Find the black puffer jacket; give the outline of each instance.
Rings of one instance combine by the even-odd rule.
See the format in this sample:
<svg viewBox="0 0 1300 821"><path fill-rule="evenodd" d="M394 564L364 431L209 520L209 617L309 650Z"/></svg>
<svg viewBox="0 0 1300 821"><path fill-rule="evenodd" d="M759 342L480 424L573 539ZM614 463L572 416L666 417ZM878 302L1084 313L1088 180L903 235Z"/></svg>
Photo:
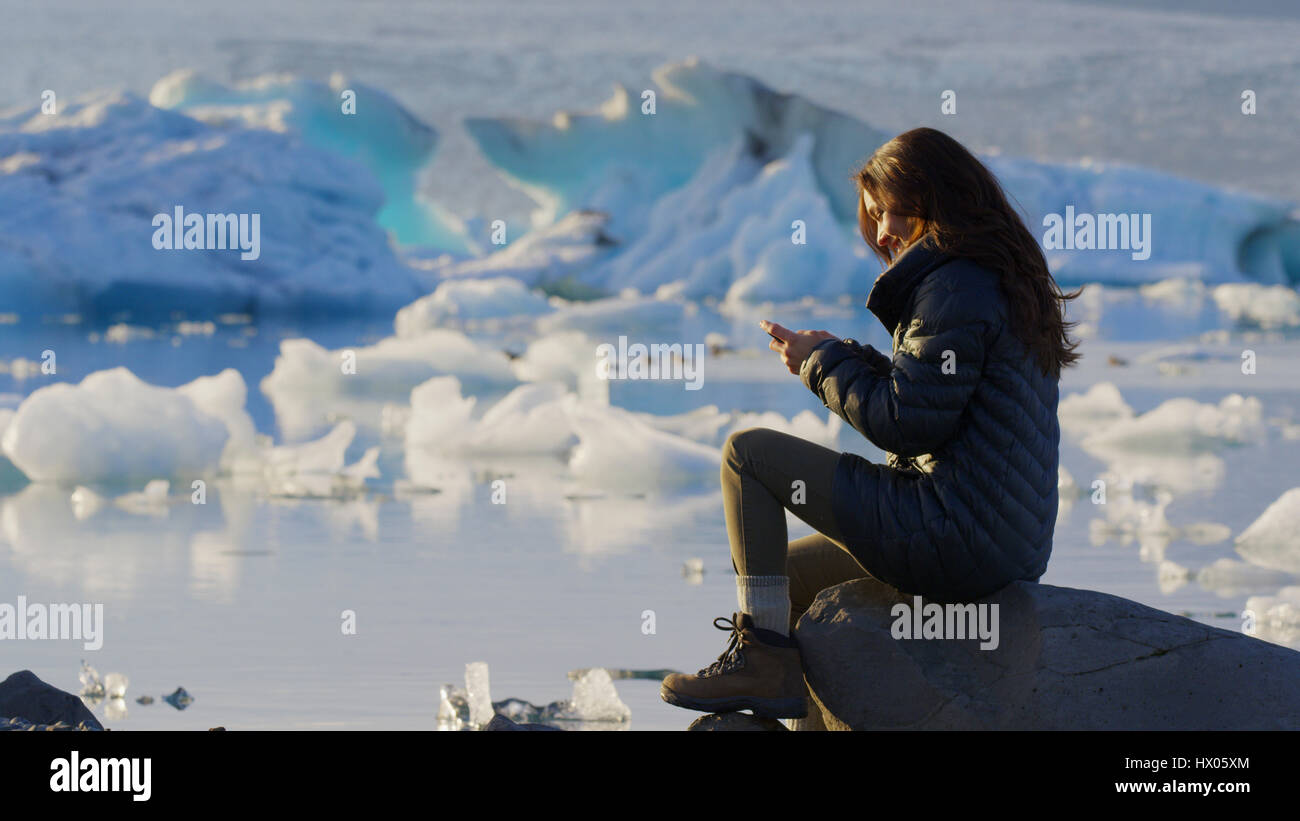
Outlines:
<svg viewBox="0 0 1300 821"><path fill-rule="evenodd" d="M834 513L851 550L871 575L907 593L948 601L976 599L1017 580L1037 580L1045 570L1051 550L1058 505L1058 379L1043 375L1034 357L1011 331L1007 304L996 274L967 259L942 255L932 248L926 237L913 244L877 279L866 305L893 335L893 360L871 347L848 340L827 340L817 346L801 368L802 381L832 410L889 455L884 466L847 452L840 457L834 482Z"/></svg>

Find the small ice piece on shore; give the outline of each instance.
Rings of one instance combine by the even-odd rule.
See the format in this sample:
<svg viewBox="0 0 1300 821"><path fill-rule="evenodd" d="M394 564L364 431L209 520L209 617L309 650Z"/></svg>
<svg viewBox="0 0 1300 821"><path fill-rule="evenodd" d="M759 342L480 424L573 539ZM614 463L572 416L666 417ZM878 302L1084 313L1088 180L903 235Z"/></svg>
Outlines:
<svg viewBox="0 0 1300 821"><path fill-rule="evenodd" d="M129 682L127 675L119 673L109 673L104 679L104 687L108 697L111 699L119 699L124 698Z"/></svg>
<svg viewBox="0 0 1300 821"><path fill-rule="evenodd" d="M1257 565L1300 575L1300 543L1295 536L1300 529L1300 486L1287 491L1265 509L1261 515L1238 536L1235 541L1237 552L1250 562Z"/></svg>
<svg viewBox="0 0 1300 821"><path fill-rule="evenodd" d="M631 716L631 711L620 699L609 672L603 668L593 668L587 671L574 682L572 698L555 717L560 719L593 722L627 722Z"/></svg>
<svg viewBox="0 0 1300 821"><path fill-rule="evenodd" d="M168 695L163 697L164 700L178 710L184 710L194 701L193 697L182 687L178 687L176 691Z"/></svg>
<svg viewBox="0 0 1300 821"><path fill-rule="evenodd" d="M466 665L466 691L469 708L469 723L475 727L480 728L486 725L494 715L490 694L488 664L484 662L474 662Z"/></svg>
<svg viewBox="0 0 1300 821"><path fill-rule="evenodd" d="M445 684L440 687L440 701L436 717L439 730L457 731L462 728L468 717L468 709L467 696L465 691L451 684Z"/></svg>

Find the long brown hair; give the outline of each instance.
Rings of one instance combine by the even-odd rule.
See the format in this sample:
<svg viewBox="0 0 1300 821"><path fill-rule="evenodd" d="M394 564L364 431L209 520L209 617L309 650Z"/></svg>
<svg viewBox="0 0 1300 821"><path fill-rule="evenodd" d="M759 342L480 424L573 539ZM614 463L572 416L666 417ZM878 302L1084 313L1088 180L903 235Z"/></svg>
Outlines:
<svg viewBox="0 0 1300 821"><path fill-rule="evenodd" d="M1081 356L1076 350L1080 343L1070 339L1066 331L1078 323L1065 321L1065 303L1081 295L1082 289L1063 294L1051 274L1039 244L1010 205L1000 184L988 168L956 140L936 129L923 127L908 131L881 145L857 172L859 229L868 246L886 265L893 263L893 253L876 243L877 221L868 213L862 195L865 190L881 211L909 218L912 235L906 239L909 245L928 233L934 246L941 252L970 259L998 274L1012 313L1014 334L1035 354L1043 373L1058 377L1062 368L1076 363Z"/></svg>

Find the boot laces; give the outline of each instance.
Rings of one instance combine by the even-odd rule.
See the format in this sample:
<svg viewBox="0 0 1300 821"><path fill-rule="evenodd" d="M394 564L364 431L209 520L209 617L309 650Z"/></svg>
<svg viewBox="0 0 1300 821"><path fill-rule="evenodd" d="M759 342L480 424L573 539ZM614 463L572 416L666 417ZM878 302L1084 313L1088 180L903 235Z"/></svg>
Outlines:
<svg viewBox="0 0 1300 821"><path fill-rule="evenodd" d="M744 667L744 658L742 650L743 642L743 630L737 622L722 616L714 619L714 625L717 629L730 631L730 641L726 650L708 667L699 671L698 676L702 678L714 676Z"/></svg>

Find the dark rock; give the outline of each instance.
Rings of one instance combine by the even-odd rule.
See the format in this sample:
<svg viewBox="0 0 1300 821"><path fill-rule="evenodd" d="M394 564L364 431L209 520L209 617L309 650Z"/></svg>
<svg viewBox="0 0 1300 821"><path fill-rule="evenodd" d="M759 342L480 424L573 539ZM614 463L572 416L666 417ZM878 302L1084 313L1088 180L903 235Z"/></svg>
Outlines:
<svg viewBox="0 0 1300 821"><path fill-rule="evenodd" d="M700 717L689 725L688 731L723 731L764 732L777 731L788 732L787 728L780 720L772 718L758 717L746 713L736 712L709 714Z"/></svg>
<svg viewBox="0 0 1300 821"><path fill-rule="evenodd" d="M895 639L890 631L897 618L890 609L901 602L912 606L914 599L868 577L823 590L795 627L809 686L828 729L1048 729L1191 730L1300 729L1300 653L1243 634L1206 625L1109 594L1019 581L975 603L998 604L998 646L982 650L979 639Z"/></svg>
<svg viewBox="0 0 1300 821"><path fill-rule="evenodd" d="M23 719L35 725L53 725L61 723L75 727L83 724L89 729L102 730L102 725L85 705L79 697L46 684L30 671L25 670L12 674L0 684L0 716Z"/></svg>
<svg viewBox="0 0 1300 821"><path fill-rule="evenodd" d="M529 723L519 724L507 717L497 714L491 719L488 724L483 727L483 731L562 731L561 729L542 724L533 724Z"/></svg>
<svg viewBox="0 0 1300 821"><path fill-rule="evenodd" d="M21 718L10 718L0 717L0 731L101 731L102 728L90 726L84 721L74 725L70 725L63 722L58 722L51 724L36 724Z"/></svg>

